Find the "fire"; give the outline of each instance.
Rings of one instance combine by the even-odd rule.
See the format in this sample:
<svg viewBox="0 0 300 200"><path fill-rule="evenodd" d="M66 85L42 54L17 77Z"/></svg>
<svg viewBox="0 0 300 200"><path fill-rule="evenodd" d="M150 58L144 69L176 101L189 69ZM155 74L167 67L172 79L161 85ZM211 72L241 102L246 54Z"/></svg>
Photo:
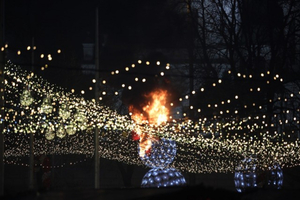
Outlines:
<svg viewBox="0 0 300 200"><path fill-rule="evenodd" d="M146 96L150 96L152 98L152 102L143 108L144 111L148 113L148 119L149 123L159 125L163 123L167 122L169 111L166 107L167 99L167 91L163 90L159 90L151 93L148 95Z"/></svg>
<svg viewBox="0 0 300 200"><path fill-rule="evenodd" d="M168 119L169 111L167 107L166 108L167 100L167 96L168 94L166 90L158 90L150 93L144 96L149 100L146 104L142 109L142 113L136 109L133 105L129 106L129 110L132 114L131 117L137 124L142 125L148 123L156 125L159 125L163 123L166 123ZM137 127L134 132L133 135L133 139L135 140L139 140L140 142L140 156L143 156L142 157L146 154L150 154L151 150L152 141L157 141L158 139L153 137L152 135L148 135L147 133L143 133L140 127Z"/></svg>
<svg viewBox="0 0 300 200"><path fill-rule="evenodd" d="M143 106L143 111L141 114L139 110L138 110L132 105L129 106L129 110L132 114L131 118L139 124L144 124L148 121L150 124L159 125L163 123L166 123L168 119L169 111L167 107L166 108L167 100L167 91L163 90L158 90L145 95L145 97L149 99L149 100L145 106Z"/></svg>

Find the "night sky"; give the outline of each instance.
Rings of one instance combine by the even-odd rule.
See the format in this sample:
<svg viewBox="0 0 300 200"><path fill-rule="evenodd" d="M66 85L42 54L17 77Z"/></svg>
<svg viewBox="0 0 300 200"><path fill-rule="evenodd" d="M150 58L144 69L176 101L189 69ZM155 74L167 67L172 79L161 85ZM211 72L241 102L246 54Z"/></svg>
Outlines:
<svg viewBox="0 0 300 200"><path fill-rule="evenodd" d="M156 37L155 39L161 38L162 39L170 35L164 30L155 30L162 16L154 10L166 1L139 1L135 0L123 1L119 0L113 1L97 0L81 1L59 0L45 1L31 0L27 1L19 0L9 1L5 0L5 41L15 46L27 45L31 44L31 39L34 35L36 45L43 45L43 48L60 48L60 46L67 46L71 49L76 45L81 44L84 39L88 37L94 41L95 25L95 11L97 6L99 10L99 28L100 40L103 42L105 35L109 35L110 43L116 43L123 45L141 40L140 36L143 35L143 38Z"/></svg>
<svg viewBox="0 0 300 200"><path fill-rule="evenodd" d="M147 1L131 0L127 1L117 0L113 1L101 0L78 1L64 0L41 1L35 0L23 1L25 0L18 0L10 1L6 0L4 5L5 15L5 41L9 46L7 57L17 64L20 64L30 69L31 65L31 59L30 52L26 51L26 47L31 45L33 36L36 49L36 57L42 53L46 55L51 54L54 58L49 65L55 71L44 73L43 76L49 75L52 78L50 82L56 82L60 85L65 86L71 82L75 83L82 82L74 78L79 76L76 74L71 75L80 69L83 54L82 42L95 42L96 12L96 7L98 7L99 19L99 31L100 59L102 70L108 71L124 67L134 61L134 56L137 48L154 48L171 45L174 38L170 37L176 33L180 33L181 29L173 30L172 24L176 23L176 19L164 6L167 0L155 0ZM40 67L40 58L35 58L36 69ZM22 57L16 54L17 50L22 50ZM68 76L68 83L62 82L67 74ZM63 54L57 55L57 49L61 49ZM61 73L56 73L61 69L66 69ZM57 80L52 80L54 76Z"/></svg>

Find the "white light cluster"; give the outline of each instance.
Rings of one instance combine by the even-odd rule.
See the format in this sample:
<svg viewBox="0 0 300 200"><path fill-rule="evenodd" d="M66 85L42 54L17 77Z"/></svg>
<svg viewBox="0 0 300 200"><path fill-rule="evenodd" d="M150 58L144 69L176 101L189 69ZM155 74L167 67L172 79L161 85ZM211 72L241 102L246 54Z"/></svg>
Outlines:
<svg viewBox="0 0 300 200"><path fill-rule="evenodd" d="M5 142L5 158L29 156L29 134L34 134L34 151L36 155L45 154L77 154L94 155L94 131L96 127L100 130L99 140L100 144L100 155L105 158L116 160L130 164L143 165L138 154L136 141L131 140L131 132L138 126L144 132L157 137L171 139L177 142L177 155L171 166L183 172L203 173L222 172L234 172L235 167L240 160L251 155L256 155L260 166L265 169L277 163L282 167L291 167L300 165L300 148L298 139L290 140L279 139L277 131L270 135L260 122L264 119L259 116L232 120L233 121L218 119L210 120L206 118L194 122L190 120L173 120L168 123L157 126L150 124L143 125L135 124L128 115L121 115L106 106L98 104L94 101L86 100L81 96L68 92L64 89L48 82L32 73L24 71L9 62L5 68L5 115L0 122L5 124L4 132ZM252 131L258 135L248 134Z"/></svg>

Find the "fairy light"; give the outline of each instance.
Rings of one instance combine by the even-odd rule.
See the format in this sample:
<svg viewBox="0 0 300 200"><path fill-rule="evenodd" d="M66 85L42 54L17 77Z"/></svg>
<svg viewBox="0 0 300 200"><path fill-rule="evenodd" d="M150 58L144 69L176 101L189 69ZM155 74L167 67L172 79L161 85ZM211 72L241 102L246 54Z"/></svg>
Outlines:
<svg viewBox="0 0 300 200"><path fill-rule="evenodd" d="M6 101L7 107L5 119L7 126L4 131L5 138L11 146L7 146L5 153L6 158L13 156L25 156L29 154L28 134L23 133L33 133L37 136L49 135L54 134L53 140L48 140L44 137L35 138L37 152L48 154L56 154L75 153L89 155L93 155L93 134L87 134L92 132L94 127L100 127L102 135L100 147L101 155L105 158L117 160L130 164L142 165L141 161L136 157L136 145L128 139L135 124L131 121L130 116L122 116L105 106L101 106L94 101L89 101L75 95L75 91L69 93L60 88L48 83L34 74L28 74L12 65L11 67L7 66L5 74L8 78L5 80L7 97ZM263 130L267 124L264 115L249 116L239 120L235 119L229 123L218 121L216 114L210 118L199 119L196 124L190 120L178 121L174 119L169 123L162 125L158 128L150 126L140 127L146 129L150 133L159 137L166 137L171 138L178 143L178 150L177 159L172 166L183 171L197 173L228 172L233 172L236 164L240 159L248 155L248 151L261 156L261 166L268 166L272 160L271 154L275 154L281 159L278 164L288 167L300 165L300 159L295 152L300 152L298 140L292 141L283 141L286 143L274 143L270 149L272 139L269 132ZM20 104L19 99L25 87L29 87L30 92L35 93L35 98L47 94L56 106L68 105L70 111L81 111L76 119L73 112L68 119L76 129L76 133L57 136L51 130L63 130L60 123L64 115L58 115L54 105L52 112L47 114L45 118L38 112L42 101L37 99L28 105ZM289 119L281 119L281 124L299 121L297 117ZM239 110L225 109L219 113L238 114ZM206 138L205 134L214 134L216 130L221 132L219 137ZM286 132L280 133L274 132L278 137L285 135L289 138L290 134ZM259 133L257 137L247 136L253 132ZM230 99L221 101L223 106L225 102L230 103ZM183 112L182 116L186 117L187 113ZM197 110L192 104L190 108ZM219 105L212 101L212 105ZM261 104L256 107L262 109ZM261 151L266 148L269 151ZM29 92L26 97L30 97ZM108 139L109 143L104 141ZM228 133L236 133L231 135Z"/></svg>
<svg viewBox="0 0 300 200"><path fill-rule="evenodd" d="M170 64L168 62L165 67L165 69L169 70L170 68Z"/></svg>

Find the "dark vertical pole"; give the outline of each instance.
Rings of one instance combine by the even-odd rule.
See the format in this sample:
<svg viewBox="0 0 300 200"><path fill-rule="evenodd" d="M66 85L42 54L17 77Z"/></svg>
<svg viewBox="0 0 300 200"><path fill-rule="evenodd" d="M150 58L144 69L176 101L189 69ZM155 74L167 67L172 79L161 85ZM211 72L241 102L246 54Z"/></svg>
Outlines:
<svg viewBox="0 0 300 200"><path fill-rule="evenodd" d="M95 37L95 64L96 68L95 77L96 82L95 87L95 97L96 103L99 103L99 79L99 42L98 17L98 7L96 8L96 12ZM99 189L100 187L100 166L99 147L99 131L100 131L96 126L95 131L95 140L94 142L95 146L95 150L94 154L95 158L95 189Z"/></svg>
<svg viewBox="0 0 300 200"><path fill-rule="evenodd" d="M4 88L4 51L0 51L0 98L0 120L1 118L0 125L0 196L4 196L4 137L3 133L4 125L2 119L4 119L5 112L4 107ZM4 45L4 18L4 0L0 0L0 12L3 14L0 14L0 48L5 46Z"/></svg>
<svg viewBox="0 0 300 200"><path fill-rule="evenodd" d="M30 148L29 157L29 190L33 190L35 189L34 170L34 135L33 133L29 133L30 140L29 141ZM30 26L32 39L31 42L31 62L32 66L31 67L31 71L34 72L34 51L35 39L34 37L35 33L35 29L34 8L34 0L31 0L30 3L30 9L31 13L30 20Z"/></svg>
<svg viewBox="0 0 300 200"><path fill-rule="evenodd" d="M29 189L32 190L34 189L34 137L33 133L30 133L30 147L29 164ZM31 49L32 55L31 54L32 69L30 70L34 71L34 37L32 37L32 45Z"/></svg>
<svg viewBox="0 0 300 200"><path fill-rule="evenodd" d="M192 92L194 89L194 64L195 60L194 49L195 49L194 44L195 40L194 29L194 16L193 18L194 12L194 8L192 8L192 4L191 0L187 0L187 11L190 16L190 18L188 22L189 24L189 29L188 33L190 37L188 39L188 49L189 69L189 93L190 93L188 113L191 120L194 120L195 117L194 108L192 108L194 105L192 94ZM189 184L191 185L195 185L196 181L196 178L194 173L190 173L189 176Z"/></svg>

